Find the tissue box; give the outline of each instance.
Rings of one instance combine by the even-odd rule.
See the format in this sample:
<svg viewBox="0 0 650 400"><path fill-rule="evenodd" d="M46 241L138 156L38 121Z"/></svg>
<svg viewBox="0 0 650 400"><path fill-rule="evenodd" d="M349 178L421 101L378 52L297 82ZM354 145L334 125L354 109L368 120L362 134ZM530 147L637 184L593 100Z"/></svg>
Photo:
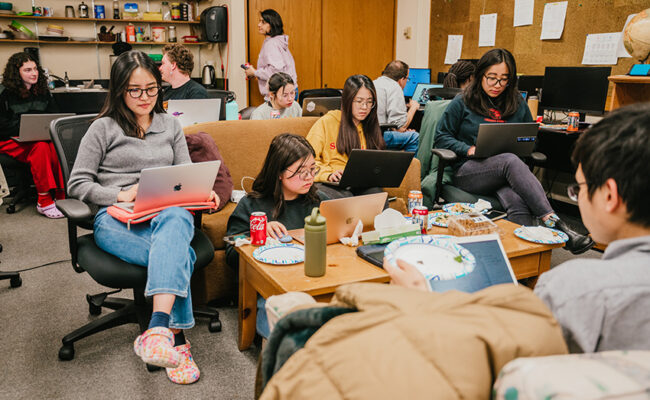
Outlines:
<svg viewBox="0 0 650 400"><path fill-rule="evenodd" d="M500 233L500 230L497 225L484 215L476 213L469 213L467 214L453 215L449 217L448 226L449 233L454 236L467 236L480 235L494 233Z"/></svg>
<svg viewBox="0 0 650 400"><path fill-rule="evenodd" d="M406 224L362 233L361 238L364 244L379 244L392 242L392 241L403 237L414 236L420 234L420 228L419 224Z"/></svg>

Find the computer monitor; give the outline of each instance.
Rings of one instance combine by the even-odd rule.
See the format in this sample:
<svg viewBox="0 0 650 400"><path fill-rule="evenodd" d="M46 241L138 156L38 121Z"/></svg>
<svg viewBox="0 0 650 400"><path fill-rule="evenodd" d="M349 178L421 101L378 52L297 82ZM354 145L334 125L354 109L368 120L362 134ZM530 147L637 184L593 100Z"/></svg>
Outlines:
<svg viewBox="0 0 650 400"><path fill-rule="evenodd" d="M546 110L576 111L581 113L596 114L601 115L604 111L609 82L607 78L611 73L611 67L546 67L545 71L541 101L541 106Z"/></svg>
<svg viewBox="0 0 650 400"><path fill-rule="evenodd" d="M543 75L518 75L518 81L517 86L520 91L526 91L529 96L539 95L538 90L543 87L544 77Z"/></svg>
<svg viewBox="0 0 650 400"><path fill-rule="evenodd" d="M437 83L441 84L444 83L444 80L448 72L438 72L437 77Z"/></svg>
<svg viewBox="0 0 650 400"><path fill-rule="evenodd" d="M404 88L404 96L408 97L412 97L416 87L418 83L431 83L431 69L427 68L409 68L409 74L407 82Z"/></svg>

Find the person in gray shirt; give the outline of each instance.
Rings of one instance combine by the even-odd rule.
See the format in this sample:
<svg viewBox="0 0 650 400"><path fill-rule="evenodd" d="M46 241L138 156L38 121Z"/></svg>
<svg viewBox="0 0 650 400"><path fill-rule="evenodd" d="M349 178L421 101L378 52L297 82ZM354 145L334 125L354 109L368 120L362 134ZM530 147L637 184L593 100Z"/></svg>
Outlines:
<svg viewBox="0 0 650 400"><path fill-rule="evenodd" d="M407 129L419 107L419 103L415 100L411 99L408 105L408 112L403 90L408 80L409 68L407 64L399 60L393 60L385 68L380 77L373 81L377 94L377 114L380 125L393 125L394 128L384 130L383 135L385 141L388 149L395 150L404 150L413 152L417 152L419 141L419 133L414 130Z"/></svg>
<svg viewBox="0 0 650 400"><path fill-rule="evenodd" d="M302 110L300 106L295 100L296 94L294 81L289 74L282 72L276 72L268 79L268 94L269 100L264 103L255 109L251 115L251 120L261 120L285 118L298 117L302 117Z"/></svg>
<svg viewBox="0 0 650 400"><path fill-rule="evenodd" d="M166 208L151 220L130 227L109 215L106 208L116 202L131 202L135 200L141 169L146 168L191 163L188 149L179 121L163 112L160 89L161 76L153 61L143 52L131 51L119 55L111 70L108 102L98 117L91 125L81 141L68 184L69 195L101 207L94 219L94 240L101 249L126 261L148 269L145 295L153 297L153 312L148 328L134 343L134 351L144 362L166 368L169 379L174 383L185 384L199 380L200 373L190 353L190 343L186 342L182 329L191 328L194 324L190 287L190 281L196 256L190 244L194 234L193 218L190 212L180 207ZM218 206L219 198L213 191L210 197Z"/></svg>

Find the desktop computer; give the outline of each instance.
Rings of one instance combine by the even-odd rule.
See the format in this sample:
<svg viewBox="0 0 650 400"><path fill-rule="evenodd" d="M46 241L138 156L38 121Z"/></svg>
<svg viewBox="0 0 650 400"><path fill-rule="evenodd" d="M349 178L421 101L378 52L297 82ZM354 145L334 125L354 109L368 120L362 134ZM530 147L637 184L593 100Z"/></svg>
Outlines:
<svg viewBox="0 0 650 400"><path fill-rule="evenodd" d="M543 75L519 75L517 84L518 90L527 92L528 96L539 96L539 90L543 87L544 77Z"/></svg>
<svg viewBox="0 0 650 400"><path fill-rule="evenodd" d="M418 83L423 83L427 84L431 83L431 69L427 68L409 68L409 74L407 82L404 88L404 97L412 97L414 93L416 87Z"/></svg>

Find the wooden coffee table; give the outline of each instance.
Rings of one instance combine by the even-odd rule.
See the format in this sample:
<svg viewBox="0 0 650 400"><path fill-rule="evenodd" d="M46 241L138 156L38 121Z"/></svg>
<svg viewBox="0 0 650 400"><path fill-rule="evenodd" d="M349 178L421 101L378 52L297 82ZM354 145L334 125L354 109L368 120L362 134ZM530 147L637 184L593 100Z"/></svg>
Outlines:
<svg viewBox="0 0 650 400"><path fill-rule="evenodd" d="M256 247L248 245L237 248L240 258L239 264L238 345L240 350L244 350L251 346L255 334L257 305L256 307L257 293L266 298L291 291L301 291L309 294L319 301L329 301L337 287L344 284L360 282L389 282L391 277L383 270L356 256L356 248L335 244L327 247L327 267L325 276L314 278L304 276L304 263L285 266L277 266L261 263L253 258L252 254ZM536 277L550 268L551 252L553 248L562 247L562 245L545 245L528 242L514 236L513 231L519 225L503 220L495 222L505 233L500 237L517 279ZM448 234L446 228L433 227L428 233L433 234Z"/></svg>

